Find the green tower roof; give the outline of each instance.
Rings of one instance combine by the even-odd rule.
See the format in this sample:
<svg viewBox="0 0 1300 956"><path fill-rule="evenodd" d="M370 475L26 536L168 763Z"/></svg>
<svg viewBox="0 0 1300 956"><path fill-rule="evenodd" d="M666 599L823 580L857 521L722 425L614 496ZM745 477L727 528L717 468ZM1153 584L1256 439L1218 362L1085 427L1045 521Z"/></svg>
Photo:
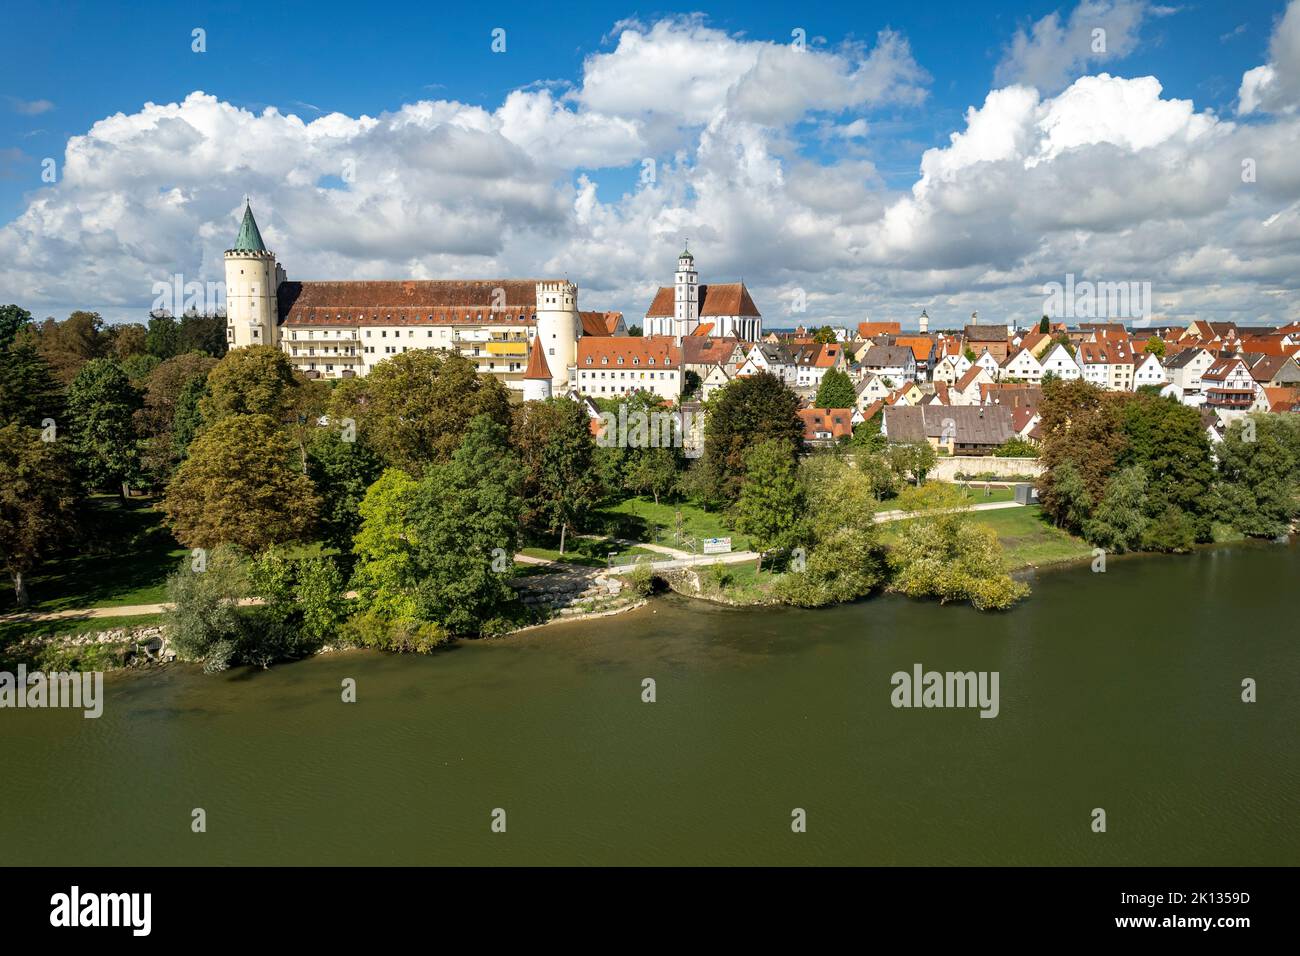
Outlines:
<svg viewBox="0 0 1300 956"><path fill-rule="evenodd" d="M263 252L267 251L252 213L250 205L246 204L246 207L237 238L231 251L254 252Z"/></svg>
<svg viewBox="0 0 1300 956"><path fill-rule="evenodd" d="M693 255L689 252L688 242L683 251L678 258L685 258L693 260Z"/></svg>

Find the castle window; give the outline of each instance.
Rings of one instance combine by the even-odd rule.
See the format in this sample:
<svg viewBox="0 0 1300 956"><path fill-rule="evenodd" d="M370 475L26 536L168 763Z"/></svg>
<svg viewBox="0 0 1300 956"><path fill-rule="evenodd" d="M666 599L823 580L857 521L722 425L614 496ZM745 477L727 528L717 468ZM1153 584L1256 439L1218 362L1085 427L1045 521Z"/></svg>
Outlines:
<svg viewBox="0 0 1300 956"><path fill-rule="evenodd" d="M624 364L624 359L621 355L617 360L617 363L620 365Z"/></svg>
<svg viewBox="0 0 1300 956"><path fill-rule="evenodd" d="M639 358L634 357L633 362L634 365L639 365Z"/></svg>
<svg viewBox="0 0 1300 956"><path fill-rule="evenodd" d="M602 357L602 365L607 365L608 363L608 357Z"/></svg>
<svg viewBox="0 0 1300 956"><path fill-rule="evenodd" d="M586 362L587 366L592 364L592 359L589 355L589 357L587 357Z"/></svg>

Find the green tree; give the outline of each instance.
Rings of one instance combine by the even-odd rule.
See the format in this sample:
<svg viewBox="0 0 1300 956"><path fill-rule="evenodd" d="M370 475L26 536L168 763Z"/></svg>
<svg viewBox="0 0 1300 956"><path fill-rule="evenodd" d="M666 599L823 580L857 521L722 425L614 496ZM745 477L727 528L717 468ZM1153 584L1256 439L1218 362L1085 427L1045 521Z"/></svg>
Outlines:
<svg viewBox="0 0 1300 956"><path fill-rule="evenodd" d="M449 462L432 467L421 482L412 513L421 580L419 586L420 618L438 622L454 635L492 633L501 629L500 617L516 596L508 582L517 546L522 504L522 468L507 442L507 430L486 414L473 418L461 444Z"/></svg>
<svg viewBox="0 0 1300 956"><path fill-rule="evenodd" d="M248 639L248 622L237 602L250 594L247 564L240 550L230 545L219 545L209 550L201 562L186 560L167 582L167 596L170 607L164 614L164 622L171 644L180 659L201 664L206 672L219 672L238 662L238 656Z"/></svg>
<svg viewBox="0 0 1300 956"><path fill-rule="evenodd" d="M792 466L802 441L803 425L798 416L799 401L792 391L773 375L764 371L758 375L736 379L720 390L709 401L706 419L704 457L713 485L710 496L717 502L733 502L738 498L745 473L745 460L750 447L768 440L776 440L786 448Z"/></svg>
<svg viewBox="0 0 1300 956"><path fill-rule="evenodd" d="M180 462L188 456L190 445L204 423L201 409L202 403L208 394L206 378L188 381L177 397L171 432L173 461Z"/></svg>
<svg viewBox="0 0 1300 956"><path fill-rule="evenodd" d="M179 353L179 327L174 318L169 315L151 315L146 329L145 347L148 352L161 360L168 360Z"/></svg>
<svg viewBox="0 0 1300 956"><path fill-rule="evenodd" d="M819 408L852 409L856 404L856 394L852 381L846 373L836 369L830 369L824 375L818 389L814 406Z"/></svg>
<svg viewBox="0 0 1300 956"><path fill-rule="evenodd" d="M752 446L746 454L744 479L734 513L737 529L749 536L759 556L756 566L761 571L763 552L791 548L798 543L801 532L800 522L804 511L804 489L798 478L797 467L786 441L774 438L762 441Z"/></svg>
<svg viewBox="0 0 1300 956"><path fill-rule="evenodd" d="M1050 334L1050 320L1048 316L1043 315L1040 320L1038 330L1040 334Z"/></svg>
<svg viewBox="0 0 1300 956"><path fill-rule="evenodd" d="M1046 470L1037 483L1044 512L1059 526L1077 529L1065 516L1067 506L1078 510L1078 502L1060 495L1055 487L1063 465L1069 464L1082 484L1086 497L1086 510L1090 510L1104 493L1105 486L1128 445L1120 420L1120 398L1088 382L1056 380L1043 386L1043 397L1039 406L1041 439L1041 458Z"/></svg>
<svg viewBox="0 0 1300 956"><path fill-rule="evenodd" d="M774 593L785 602L806 608L854 600L867 595L884 580L884 552L879 543L878 528L873 519L876 496L869 477L840 458L832 456L817 456L804 461L800 470L808 516L803 528L805 538L803 567L796 566L778 580Z"/></svg>
<svg viewBox="0 0 1300 956"><path fill-rule="evenodd" d="M650 494L657 506L661 496L670 493L676 486L680 469L681 457L673 448L656 447L641 450L640 454L636 455L626 473L625 486L630 490L640 495Z"/></svg>
<svg viewBox="0 0 1300 956"><path fill-rule="evenodd" d="M1300 509L1300 462L1296 452L1300 447L1300 416L1257 414L1231 424L1216 450L1221 488L1221 512L1223 520L1245 535L1270 538L1285 534Z"/></svg>
<svg viewBox="0 0 1300 956"><path fill-rule="evenodd" d="M815 343L824 344L834 344L837 340L836 334L833 328L827 324L812 331L812 338ZM833 407L844 407L842 406L830 406Z"/></svg>
<svg viewBox="0 0 1300 956"><path fill-rule="evenodd" d="M76 483L65 442L44 442L38 430L10 423L0 427L0 564L10 576L18 606L23 607L29 603L25 577L36 567L42 557L66 543L76 530Z"/></svg>
<svg viewBox="0 0 1300 956"><path fill-rule="evenodd" d="M176 345L176 354L182 354L193 351L197 351L214 358L221 358L227 353L226 324L225 317L220 315L207 315L185 314L179 321Z"/></svg>
<svg viewBox="0 0 1300 956"><path fill-rule="evenodd" d="M368 490L377 480L382 472L382 462L358 434L351 442L344 439L350 435L335 428L318 428L308 444L308 474L321 500L319 524L322 538L345 555L351 554L354 538L361 524L360 505Z"/></svg>
<svg viewBox="0 0 1300 956"><path fill-rule="evenodd" d="M31 313L14 304L0 306L0 352L9 349L22 329L30 325L32 318Z"/></svg>
<svg viewBox="0 0 1300 956"><path fill-rule="evenodd" d="M221 543L232 543L254 554L279 543L302 539L314 523L321 502L296 461L296 450L267 415L229 415L207 428L191 443L189 457L182 463L167 486L163 507L176 538L187 547L212 548Z"/></svg>
<svg viewBox="0 0 1300 956"><path fill-rule="evenodd" d="M1148 522L1146 511L1146 494L1147 480L1143 467L1134 465L1120 470L1109 480L1101 500L1083 526L1084 537L1091 543L1109 552L1120 553L1131 550L1139 544Z"/></svg>
<svg viewBox="0 0 1300 956"><path fill-rule="evenodd" d="M1121 466L1140 465L1147 476L1147 512L1150 517L1162 514L1170 504L1191 521L1196 541L1210 541L1212 520L1216 505L1214 494L1215 472L1208 439L1201 424L1199 410L1174 400L1139 394L1124 402L1121 409L1121 427L1127 446L1117 460Z"/></svg>
<svg viewBox="0 0 1300 956"><path fill-rule="evenodd" d="M343 381L333 392L329 407L330 420L352 419L387 465L404 469L414 475L420 475L428 464L447 462L457 448L471 419L481 414L506 427L510 422L509 400L504 386L493 376L479 375L473 362L457 354L441 351L418 350L396 355L376 365L366 377Z"/></svg>
<svg viewBox="0 0 1300 956"><path fill-rule="evenodd" d="M1164 357L1166 353L1166 346L1164 341L1157 336L1152 336L1146 342L1143 349L1144 353L1155 355L1160 358Z"/></svg>
<svg viewBox="0 0 1300 956"><path fill-rule="evenodd" d="M993 451L993 455L997 457L1014 457L1035 458L1039 457L1039 449L1034 443L1025 439L1015 436L1005 442Z"/></svg>
<svg viewBox="0 0 1300 956"><path fill-rule="evenodd" d="M14 341L20 344L29 344L36 348L50 365L56 378L65 385L70 384L86 361L107 355L109 340L103 329L103 319L96 313L75 310L63 323L50 318L39 324L29 323L19 329Z"/></svg>
<svg viewBox="0 0 1300 956"><path fill-rule="evenodd" d="M1028 587L1014 580L1007 571L1004 554L995 532L987 526L974 523L960 513L936 513L910 521L907 532L890 553L890 563L895 570L892 588L911 597L937 597L941 602L969 600L978 610L1007 609L1029 593Z"/></svg>
<svg viewBox="0 0 1300 956"><path fill-rule="evenodd" d="M595 465L596 445L591 433L587 414L580 405L565 398L557 398L541 402L529 402L515 409L512 431L512 443L519 453L523 474L522 494L523 502L522 518L524 527L535 533L560 536L560 552L564 552L567 533L570 529L582 530L591 511L598 503L604 490Z"/></svg>
<svg viewBox="0 0 1300 956"><path fill-rule="evenodd" d="M46 418L52 419L57 423L62 416L64 405L62 390L49 365L32 345L15 345L0 357L0 425L14 423L30 427L41 427Z"/></svg>
<svg viewBox="0 0 1300 956"><path fill-rule="evenodd" d="M1091 515L1093 505L1091 497L1078 468L1070 461L1065 461L1056 468L1052 488L1052 507L1049 512L1058 526L1074 531L1081 532Z"/></svg>
<svg viewBox="0 0 1300 956"><path fill-rule="evenodd" d="M89 360L81 369L69 387L67 402L73 445L79 467L91 486L97 488L119 486L123 497L129 497L129 483L138 475L139 455L134 417L142 403L140 393L131 383L119 364L108 358Z"/></svg>
<svg viewBox="0 0 1300 956"><path fill-rule="evenodd" d="M283 423L290 418L298 398L296 394L305 380L296 376L291 363L280 349L265 344L237 349L230 352L211 369L207 378L208 395L201 406L204 421L214 424L227 416L268 415L275 423Z"/></svg>
<svg viewBox="0 0 1300 956"><path fill-rule="evenodd" d="M415 595L419 572L416 558L418 539L413 528L412 515L420 484L404 471L389 468L367 490L359 506L360 525L354 537L353 550L356 557L353 582L359 594L361 607L381 620L410 620L417 617L417 605Z"/></svg>
<svg viewBox="0 0 1300 956"><path fill-rule="evenodd" d="M186 353L159 363L148 376L144 386L143 407L137 415L138 429L143 439L142 466L153 482L164 484L183 457L197 427L197 400L201 397L208 374L217 361L198 353ZM185 433L178 436L178 422Z"/></svg>
<svg viewBox="0 0 1300 956"><path fill-rule="evenodd" d="M900 480L912 480L918 487L923 484L928 474L934 467L937 462L937 454L928 441L890 443L885 454L891 467Z"/></svg>

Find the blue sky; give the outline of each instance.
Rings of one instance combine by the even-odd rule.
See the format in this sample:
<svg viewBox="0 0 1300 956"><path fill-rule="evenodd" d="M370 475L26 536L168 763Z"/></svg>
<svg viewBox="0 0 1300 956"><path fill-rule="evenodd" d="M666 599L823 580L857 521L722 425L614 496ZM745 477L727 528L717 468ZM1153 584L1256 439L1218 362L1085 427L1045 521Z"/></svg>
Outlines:
<svg viewBox="0 0 1300 956"><path fill-rule="evenodd" d="M130 245L120 228L150 223L144 193L180 188L198 223L216 223L246 190L259 196L274 238L296 256L288 271L329 268L359 276L413 268L412 261L381 242L368 249L364 239L313 250L309 235L320 224L292 218L276 207L273 185L223 166L208 184L158 172L154 182L41 182L41 160L52 156L62 171L69 142L113 114L140 115L145 105L180 103L198 89L253 117L271 107L309 122L336 111L351 120L392 115L419 101L446 101L494 113L513 91L550 91L574 113L595 108L574 99L591 59L614 54L629 20L647 37L656 24L696 24L739 45L789 45L793 29L804 29L811 49L847 57L880 46L882 29L902 39L912 66L905 94L846 98L847 106L812 106L763 127L763 154L789 170L802 162L844 173L849 162L882 210L917 184L923 151L946 146L991 92L1022 77L1007 62L1017 30L1032 40L1035 26L1055 12L1065 24L1078 5L1041 2L790 5L786 2L638 7L603 4L480 4L456 11L428 3L342 4L10 4L0 48L6 67L0 110L0 224L9 223L7 243L23 245L34 268L87 270L97 240L85 222L94 203L140 205L140 214L103 231ZM1241 126L1283 121L1287 110L1235 118L1244 73L1270 62L1270 40L1284 11L1284 2L1132 3L1142 18L1121 54L1082 61L1065 72L1063 82L1104 71L1121 78L1157 77L1163 100L1190 100L1195 113L1233 119ZM680 214L665 214L646 238L645 260L591 277L592 307L624 308L632 317L652 283L669 280L668 232L687 232L696 207L705 260L739 273L772 298L805 281L815 262L779 268L757 248L745 253L741 220L713 231L696 200L701 183L683 182L681 193L662 199ZM1016 309L1009 288L994 295L997 275L1050 274L1101 268L1098 253L1025 271L1023 247L991 256L982 272L971 273L972 259L953 254L927 289L924 264L912 260L873 294L845 298L845 291L891 263L869 255L858 274L846 265L820 282L845 286L823 297L823 316L845 318L924 305L967 307L957 268L990 290L988 308ZM580 217L552 223L573 241L551 245L543 257L475 243L463 259L454 244L413 250L417 265L472 274L479 268L551 268L561 262L581 286L595 254ZM622 201L637 190L642 161L634 152L606 163L581 155L561 157L538 177L557 183L561 205L588 182L600 207L627 224L633 215ZM47 283L7 290L0 270L0 299L33 298L35 311L86 303L113 314L130 310L137 295L118 289L85 289L75 297ZM647 137L660 164L684 150L687 164L699 161L701 117L675 120L692 135ZM176 251L176 270L210 273L219 244ZM83 226L59 235L53 225L60 201L74 204ZM855 224L826 221L826 231L845 228L845 264L854 258ZM349 184L326 172L307 186L347 193ZM542 201L521 213L529 229L552 216ZM505 224L521 221L512 199L489 209ZM1258 278L1251 290L1256 317L1272 314ZM492 29L506 29L506 53L491 52ZM191 30L206 30L206 53L192 52ZM1178 271L1167 264L1135 278L1157 280ZM645 114L606 108L620 122L639 122ZM867 124L861 137L833 133L856 121ZM708 37L696 37L695 58L708 58ZM1289 208L1290 194L1270 198L1272 212ZM142 255L143 271L158 271L158 256ZM1047 82L1038 92L1044 100L1062 92ZM434 222L454 200L438 197ZM352 211L377 209L374 194ZM1223 311L1219 298L1195 306ZM746 150L746 134L736 134L736 152ZM1109 21L1108 0L1092 0Z"/></svg>

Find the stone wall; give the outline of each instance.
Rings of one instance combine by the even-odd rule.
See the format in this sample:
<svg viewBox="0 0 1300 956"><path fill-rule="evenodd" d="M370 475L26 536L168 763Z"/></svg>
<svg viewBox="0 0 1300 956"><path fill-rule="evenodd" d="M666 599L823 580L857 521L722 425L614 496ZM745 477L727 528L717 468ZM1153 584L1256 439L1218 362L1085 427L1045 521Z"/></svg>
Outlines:
<svg viewBox="0 0 1300 956"><path fill-rule="evenodd" d="M999 478L1007 478L1020 475L1037 476L1043 473L1044 467L1040 459L1032 458L1013 458L989 456L953 456L939 458L934 469L928 474L927 478L943 481L955 481L958 472L969 475L990 473Z"/></svg>

